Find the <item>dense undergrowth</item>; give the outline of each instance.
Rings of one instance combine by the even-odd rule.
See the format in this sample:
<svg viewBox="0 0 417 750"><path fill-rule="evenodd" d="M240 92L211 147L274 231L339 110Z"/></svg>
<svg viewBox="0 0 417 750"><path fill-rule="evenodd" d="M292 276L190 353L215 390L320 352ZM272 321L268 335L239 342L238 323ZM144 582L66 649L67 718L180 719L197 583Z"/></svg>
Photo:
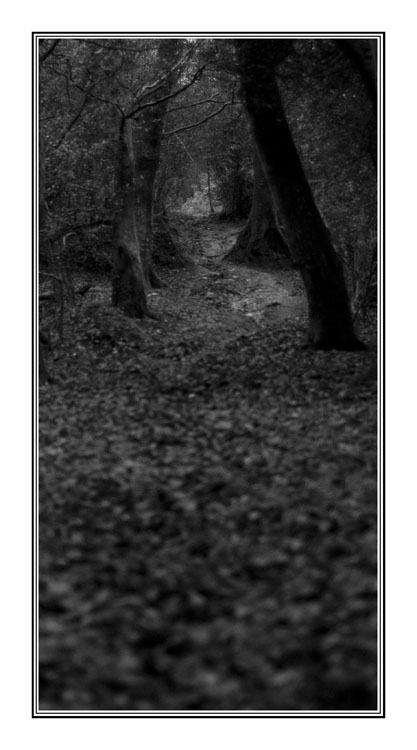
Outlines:
<svg viewBox="0 0 417 750"><path fill-rule="evenodd" d="M287 297L286 315L275 315L274 304L262 307L266 274L213 260L202 262L204 247L194 235L198 264L185 270L161 269L167 288L149 295L159 320L127 321L109 308L110 286L99 278L67 318L64 341L54 347L53 382L40 388L40 709L76 710L371 710L376 708L377 456L376 451L377 400L375 378L368 375L373 353L314 352L305 341L305 319L295 278L292 313ZM362 323L361 338L374 346L374 325Z"/></svg>

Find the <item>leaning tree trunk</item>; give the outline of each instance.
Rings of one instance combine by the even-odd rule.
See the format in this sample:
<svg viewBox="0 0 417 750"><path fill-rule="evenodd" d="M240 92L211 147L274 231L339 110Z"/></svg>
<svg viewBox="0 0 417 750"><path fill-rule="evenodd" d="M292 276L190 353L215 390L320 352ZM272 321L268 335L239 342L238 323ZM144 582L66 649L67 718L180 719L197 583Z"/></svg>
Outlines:
<svg viewBox="0 0 417 750"><path fill-rule="evenodd" d="M226 257L227 260L246 263L259 263L272 262L276 264L278 260L284 257L288 258L290 254L287 244L279 228L278 219L274 217L269 189L261 163L254 145L254 181L251 210L247 222L240 233L235 244Z"/></svg>
<svg viewBox="0 0 417 750"><path fill-rule="evenodd" d="M116 200L117 208L113 228L113 254L112 303L130 317L140 318L148 314L144 275L136 221L136 202L131 127L131 121L122 117L120 124L117 158L116 181Z"/></svg>
<svg viewBox="0 0 417 750"><path fill-rule="evenodd" d="M341 261L334 250L330 237L317 208L289 129L276 80L274 67L281 52L283 58L288 54L286 41L274 40L274 44L258 40L240 40L236 44L242 89L254 136L270 190L274 210L281 220L292 258L299 268L306 290L309 314L309 329L312 342L317 348L351 350L365 347L355 335Z"/></svg>

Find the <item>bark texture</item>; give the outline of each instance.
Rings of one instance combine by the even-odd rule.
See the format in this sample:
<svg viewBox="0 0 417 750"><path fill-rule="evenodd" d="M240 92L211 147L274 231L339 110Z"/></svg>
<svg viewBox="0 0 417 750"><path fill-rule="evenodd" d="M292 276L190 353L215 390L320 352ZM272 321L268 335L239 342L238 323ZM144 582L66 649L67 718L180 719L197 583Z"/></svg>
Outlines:
<svg viewBox="0 0 417 750"><path fill-rule="evenodd" d="M309 317L309 330L312 342L317 348L350 350L365 348L355 335L341 261L334 250L330 237L316 206L287 122L276 80L274 67L282 50L282 60L288 53L287 44L274 39L273 54L268 54L270 46L259 40L240 40L236 44L242 89L254 136L271 194L274 210L282 222L292 258L300 271L307 294Z"/></svg>
<svg viewBox="0 0 417 750"><path fill-rule="evenodd" d="M134 158L137 225L145 281L149 286L158 287L162 286L152 264L153 219L154 198L157 172L160 164L163 125L168 103L168 99L152 106L147 106L140 110L134 118L135 123L134 142ZM158 52L158 70L166 70L166 77L159 87L155 99L161 100L169 96L177 76L176 72L170 71L178 50L178 40L172 39L161 40Z"/></svg>
<svg viewBox="0 0 417 750"><path fill-rule="evenodd" d="M116 201L118 208L114 222L113 233L113 258L112 299L113 305L119 308L129 317L140 318L145 316L148 312L145 288L145 279L138 234L136 212L136 198L131 126L131 121L121 117L118 144L116 178Z"/></svg>
<svg viewBox="0 0 417 750"><path fill-rule="evenodd" d="M254 182L251 209L247 222L238 237L235 245L227 256L227 260L240 262L268 264L276 265L284 258L289 258L290 254L288 247L279 227L278 218L274 216L268 184L257 152L254 147Z"/></svg>
<svg viewBox="0 0 417 750"><path fill-rule="evenodd" d="M131 317L142 317L150 314L147 307L145 290L147 286L159 287L163 286L152 265L153 218L155 183L160 160L163 123L171 90L176 76L171 70L178 47L178 40L168 39L161 42L158 51L158 70L162 71L161 82L156 91L149 94L150 101L145 101L139 109L121 120L118 155L117 186L117 198L120 209L115 222L114 233L113 294L113 303Z"/></svg>

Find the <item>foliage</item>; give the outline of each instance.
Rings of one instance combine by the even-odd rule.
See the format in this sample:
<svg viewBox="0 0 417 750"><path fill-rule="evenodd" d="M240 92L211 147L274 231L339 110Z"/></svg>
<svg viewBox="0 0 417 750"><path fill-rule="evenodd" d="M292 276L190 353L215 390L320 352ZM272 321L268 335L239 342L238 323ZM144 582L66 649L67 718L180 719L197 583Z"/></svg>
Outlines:
<svg viewBox="0 0 417 750"><path fill-rule="evenodd" d="M253 173L252 154L247 124L240 111L225 124L222 136L222 141L227 148L224 154L213 157L213 166L217 181L217 195L222 207L222 217L226 219L236 219L247 218L250 210L253 185Z"/></svg>
<svg viewBox="0 0 417 750"><path fill-rule="evenodd" d="M207 172L210 171L214 185L214 199L222 204L223 213L232 219L247 215L250 205L252 163L248 128L237 93L237 78L234 70L223 70L222 57L229 51L226 46L222 53L204 47L198 49L198 54L209 59L210 63L198 83L198 93L193 89L188 90L174 102L168 113L166 131L173 134L167 143L164 164L166 178L169 183L167 200L174 205L191 197L195 189L201 190L207 179ZM192 126L196 123L201 123L196 129Z"/></svg>
<svg viewBox="0 0 417 750"><path fill-rule="evenodd" d="M69 238L63 255L63 259L66 264L76 269L81 269L97 274L110 272L112 267L112 256L111 227L104 225L85 231L80 230Z"/></svg>

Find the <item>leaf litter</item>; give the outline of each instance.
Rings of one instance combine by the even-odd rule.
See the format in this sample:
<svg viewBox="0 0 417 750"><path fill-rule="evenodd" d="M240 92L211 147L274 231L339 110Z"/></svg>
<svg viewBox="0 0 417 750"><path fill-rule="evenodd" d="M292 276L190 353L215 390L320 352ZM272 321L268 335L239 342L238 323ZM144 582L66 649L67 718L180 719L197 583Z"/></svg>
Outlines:
<svg viewBox="0 0 417 750"><path fill-rule="evenodd" d="M377 422L376 380L363 376L373 358L375 323L362 323L361 335L371 350L355 353L314 351L305 344L305 305L298 280L292 272L273 272L222 263L212 246L193 268L165 271L166 288L148 296L159 320L127 321L110 308L110 285L99 281L69 317L65 339L54 348L53 385L41 386L39 411L40 677L41 708L51 710L275 710L280 711L371 710L376 708Z"/></svg>

